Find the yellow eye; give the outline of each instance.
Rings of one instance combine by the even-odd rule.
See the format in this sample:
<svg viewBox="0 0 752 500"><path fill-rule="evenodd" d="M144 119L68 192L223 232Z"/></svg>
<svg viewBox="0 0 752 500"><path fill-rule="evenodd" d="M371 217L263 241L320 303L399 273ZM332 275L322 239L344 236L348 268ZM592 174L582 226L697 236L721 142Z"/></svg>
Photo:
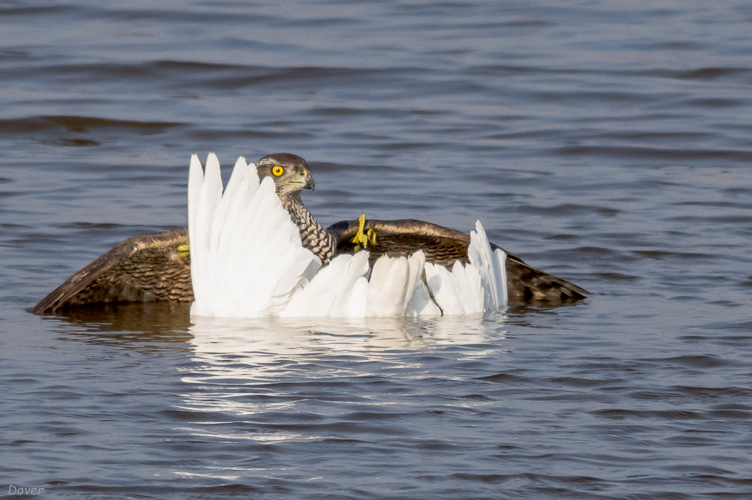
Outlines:
<svg viewBox="0 0 752 500"><path fill-rule="evenodd" d="M284 168L280 166L277 165L273 167L272 170L273 175L278 177L282 175L284 172Z"/></svg>

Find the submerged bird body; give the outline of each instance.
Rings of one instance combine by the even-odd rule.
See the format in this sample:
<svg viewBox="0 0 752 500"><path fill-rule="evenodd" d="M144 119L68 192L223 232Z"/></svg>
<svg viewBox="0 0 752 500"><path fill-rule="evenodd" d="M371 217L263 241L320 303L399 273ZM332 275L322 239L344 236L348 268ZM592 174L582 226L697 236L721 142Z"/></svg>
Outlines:
<svg viewBox="0 0 752 500"><path fill-rule="evenodd" d="M191 257L177 250L190 242L186 228L159 234L131 238L119 244L74 275L41 301L32 311L37 314L52 313L71 307L93 304L158 300L181 302L194 301L195 276L191 279ZM312 173L304 159L290 154L275 154L263 157L256 163L256 174L261 181L268 177L272 179L276 194L297 230L303 248L308 249L324 266L337 255L346 254L356 249L352 240L359 228L358 221L341 221L324 230L301 201L300 194L303 189L314 189L315 185ZM367 247L371 268L381 256L407 257L421 250L425 262L452 269L456 263L466 264L471 260L468 254L472 236L462 232L418 220L383 221L367 220L363 229L375 232L376 237ZM553 306L574 302L585 297L588 292L580 287L527 265L521 259L507 254L505 267L509 302ZM189 202L189 220L196 217ZM196 249L191 241L191 254ZM500 248L491 244L491 251ZM376 286L369 293L376 294ZM221 198L221 180L218 194Z"/></svg>

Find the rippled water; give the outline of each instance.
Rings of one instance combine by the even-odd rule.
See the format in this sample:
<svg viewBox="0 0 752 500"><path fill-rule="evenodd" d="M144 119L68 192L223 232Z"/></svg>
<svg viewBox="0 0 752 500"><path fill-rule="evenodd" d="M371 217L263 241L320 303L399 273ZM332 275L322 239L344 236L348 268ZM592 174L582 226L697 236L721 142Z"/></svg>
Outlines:
<svg viewBox="0 0 752 500"><path fill-rule="evenodd" d="M44 488L44 497L93 498L632 498L748 498L752 493L752 260L749 249L752 229L752 8L747 1L533 2L296 2L37 2L0 2L0 148L0 376L3 392L0 426L0 494L12 487ZM26 311L66 277L126 237L185 225L188 155L214 151L228 168L240 154L252 160L276 150L301 154L313 165L318 189L304 200L324 225L362 214L381 219L415 217L468 231L479 217L495 243L594 292L586 304L549 310L518 310L478 317L424 321L191 323L186 307L151 305L80 311L68 317L36 317Z"/></svg>

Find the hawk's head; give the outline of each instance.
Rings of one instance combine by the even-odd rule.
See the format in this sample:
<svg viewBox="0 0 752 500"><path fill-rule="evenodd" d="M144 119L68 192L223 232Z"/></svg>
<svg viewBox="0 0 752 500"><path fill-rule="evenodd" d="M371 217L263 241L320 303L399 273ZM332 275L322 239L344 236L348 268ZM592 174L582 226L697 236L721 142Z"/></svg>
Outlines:
<svg viewBox="0 0 752 500"><path fill-rule="evenodd" d="M256 164L259 178L271 177L276 185L276 191L285 206L285 201L299 194L304 189L315 189L315 183L314 178L309 168L306 161L302 158L293 154L285 153L277 153L262 157Z"/></svg>

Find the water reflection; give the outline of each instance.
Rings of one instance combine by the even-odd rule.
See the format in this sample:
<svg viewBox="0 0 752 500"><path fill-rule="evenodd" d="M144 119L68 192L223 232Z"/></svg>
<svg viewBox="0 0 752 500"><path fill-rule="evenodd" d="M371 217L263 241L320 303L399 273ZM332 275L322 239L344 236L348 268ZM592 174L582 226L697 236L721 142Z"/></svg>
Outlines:
<svg viewBox="0 0 752 500"><path fill-rule="evenodd" d="M505 351L507 314L500 311L464 317L420 319L390 318L364 319L234 319L190 318L187 307L154 303L75 310L64 316L41 318L54 324L60 338L86 344L105 367L103 371L109 374L106 391L118 386L117 394L145 393L139 377L147 374L149 390L153 397L145 408L162 407L166 426L192 443L230 442L244 453L270 454L281 446L299 447L311 443L317 446L347 437L375 441L383 434L405 433L396 421L425 413L425 391L442 391L456 409L485 403L454 395L458 365L465 371L481 370ZM227 480L233 473L223 468L177 466L172 472L176 476L201 476ZM126 354L112 356L114 346ZM239 475L256 474L252 467Z"/></svg>
<svg viewBox="0 0 752 500"><path fill-rule="evenodd" d="M171 349L187 349L190 338L187 330L190 325L189 304L178 304L158 302L139 303L76 308L64 311L60 314L41 317L42 321L53 323L50 329L57 332L61 338L73 338L84 341L89 344L115 344L119 346L144 352L167 347Z"/></svg>
<svg viewBox="0 0 752 500"><path fill-rule="evenodd" d="M504 334L498 331L504 317L500 311L485 315L471 315L460 317L421 319L386 318L346 319L312 318L306 319L265 319L227 320L216 318L193 318L189 331L191 338L190 342L197 356L214 356L247 354L252 355L260 353L285 355L298 354L357 354L373 359L401 350L418 350L441 344L476 344L483 343L488 333L493 331L496 338Z"/></svg>
<svg viewBox="0 0 752 500"><path fill-rule="evenodd" d="M444 344L480 344L491 338L502 338L507 334L503 327L509 319L504 311L493 311L480 315L439 318L363 318L351 319L329 318L284 318L233 319L190 317L188 304L152 302L77 308L39 318L43 321L54 323L49 327L65 337L85 335L87 343L119 343L125 345L136 340L141 344L170 342L183 343L199 358L225 355L248 356L260 353L275 355L335 355L348 354L363 355L373 359L399 351L425 349Z"/></svg>
<svg viewBox="0 0 752 500"><path fill-rule="evenodd" d="M300 434L300 429L321 418L316 414L316 402L333 402L341 410L345 407L354 413L380 411L391 399L384 394L400 394L409 389L405 384L415 377L425 377L428 365L445 356L449 364L464 360L473 360L491 350L499 351L498 340L504 340L503 313L495 312L491 314L426 320L389 318L346 320L321 319L277 320L225 320L210 318L195 318L189 330L194 362L191 371L182 377L187 389L183 395L186 411L199 412L212 420L242 416L255 430L199 425L184 429L195 435L225 436L229 432L236 438L260 441L278 441L320 439L318 432Z"/></svg>

